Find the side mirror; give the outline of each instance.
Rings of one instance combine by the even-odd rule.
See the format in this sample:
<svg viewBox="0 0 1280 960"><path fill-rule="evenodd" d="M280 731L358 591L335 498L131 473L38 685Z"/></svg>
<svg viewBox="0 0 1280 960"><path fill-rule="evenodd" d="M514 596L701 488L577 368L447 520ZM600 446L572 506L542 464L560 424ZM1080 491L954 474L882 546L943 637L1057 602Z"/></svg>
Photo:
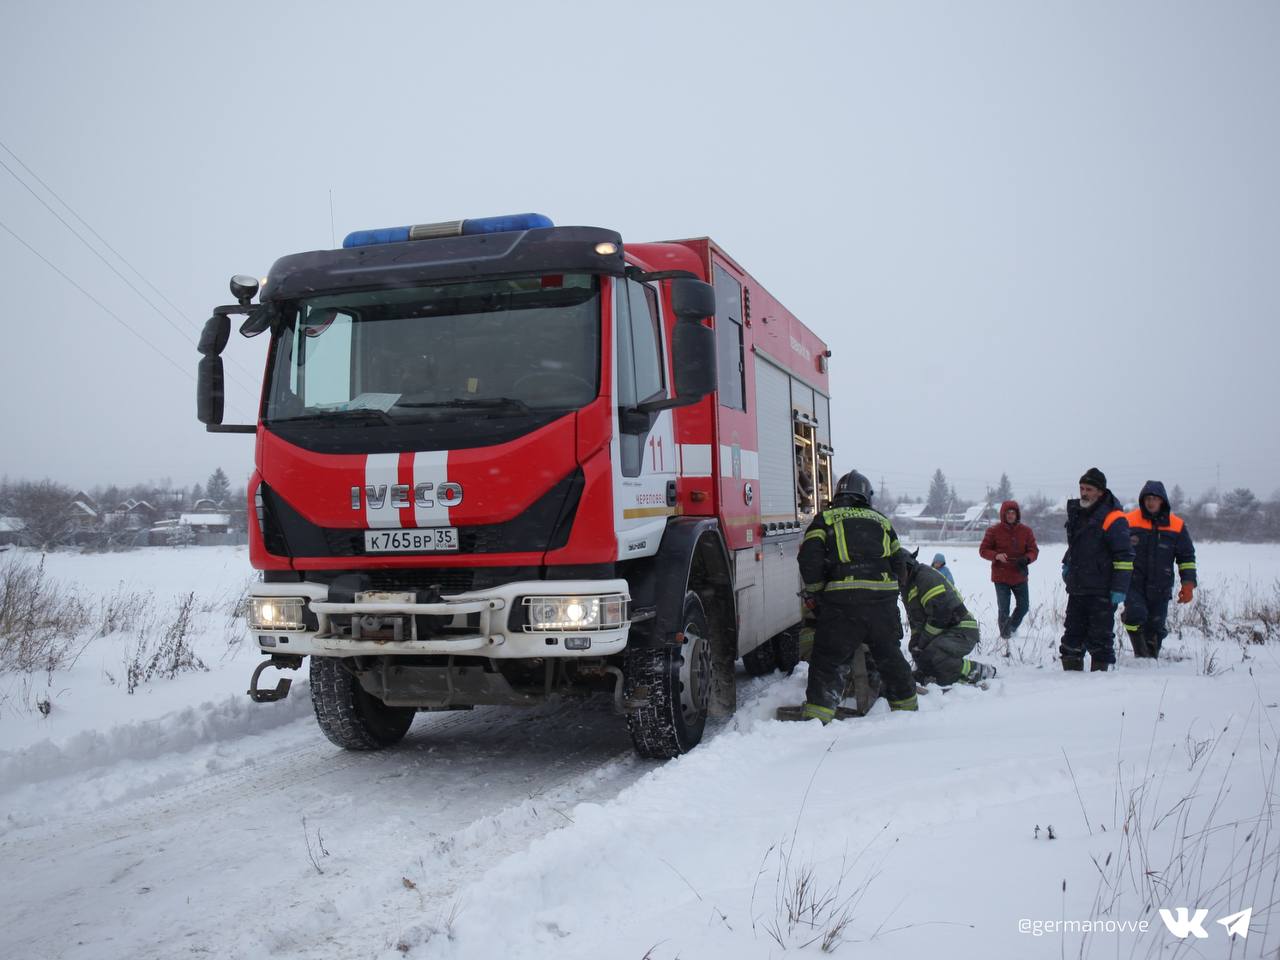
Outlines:
<svg viewBox="0 0 1280 960"><path fill-rule="evenodd" d="M209 425L222 424L224 409L224 383L222 359L218 356L205 354L201 359L198 366L197 387L197 417L200 422Z"/></svg>
<svg viewBox="0 0 1280 960"><path fill-rule="evenodd" d="M716 303L713 285L688 277L677 277L670 281L671 302L673 311L680 321L699 321L715 314Z"/></svg>
<svg viewBox="0 0 1280 960"><path fill-rule="evenodd" d="M671 349L674 377L675 396L640 403L633 409L643 414L692 405L717 389L717 375L714 331L693 320L680 320L674 325Z"/></svg>
<svg viewBox="0 0 1280 960"><path fill-rule="evenodd" d="M699 323L688 320L680 320L673 326L672 353L675 392L678 398L685 403L696 402L717 389L716 343L714 330ZM710 290L710 285L700 284Z"/></svg>
<svg viewBox="0 0 1280 960"><path fill-rule="evenodd" d="M229 317L225 315L214 315L207 320L197 346L198 352L205 357L217 357L223 352L229 339L231 325Z"/></svg>

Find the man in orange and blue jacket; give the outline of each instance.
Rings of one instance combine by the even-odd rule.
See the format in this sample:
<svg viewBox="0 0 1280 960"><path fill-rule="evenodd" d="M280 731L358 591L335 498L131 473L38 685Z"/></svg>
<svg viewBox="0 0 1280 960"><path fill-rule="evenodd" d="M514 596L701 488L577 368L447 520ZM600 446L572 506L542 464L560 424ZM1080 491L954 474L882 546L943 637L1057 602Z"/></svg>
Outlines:
<svg viewBox="0 0 1280 960"><path fill-rule="evenodd" d="M1167 636L1166 618L1173 587L1175 565L1181 582L1178 603L1190 603L1197 582L1195 550L1189 531L1183 519L1172 512L1163 483L1149 480L1141 490L1138 507L1126 514L1135 555L1133 575L1128 588L1122 619L1137 658L1158 658L1163 639Z"/></svg>
<svg viewBox="0 0 1280 960"><path fill-rule="evenodd" d="M1068 595L1064 634L1059 648L1063 670L1083 670L1084 654L1089 651L1091 671L1106 671L1115 661L1113 630L1116 609L1125 599L1134 566L1134 551L1130 541L1129 527L1120 503L1107 487L1105 475L1096 467L1091 467L1079 479L1080 498L1068 501L1067 529L1068 547L1063 559L1062 572Z"/></svg>

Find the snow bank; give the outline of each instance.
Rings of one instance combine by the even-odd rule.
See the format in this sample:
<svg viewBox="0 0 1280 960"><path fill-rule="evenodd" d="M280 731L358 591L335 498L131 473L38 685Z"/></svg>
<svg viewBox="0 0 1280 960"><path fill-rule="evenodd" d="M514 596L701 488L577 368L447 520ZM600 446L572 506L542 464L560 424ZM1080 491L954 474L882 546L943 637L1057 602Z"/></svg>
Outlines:
<svg viewBox="0 0 1280 960"><path fill-rule="evenodd" d="M186 708L158 718L117 724L102 730L82 730L61 743L45 740L19 750L0 752L0 782L7 788L66 775L127 760L147 760L167 753L192 749L199 745L268 732L284 724L312 713L308 684L295 681L288 698L274 703L256 704L243 694Z"/></svg>

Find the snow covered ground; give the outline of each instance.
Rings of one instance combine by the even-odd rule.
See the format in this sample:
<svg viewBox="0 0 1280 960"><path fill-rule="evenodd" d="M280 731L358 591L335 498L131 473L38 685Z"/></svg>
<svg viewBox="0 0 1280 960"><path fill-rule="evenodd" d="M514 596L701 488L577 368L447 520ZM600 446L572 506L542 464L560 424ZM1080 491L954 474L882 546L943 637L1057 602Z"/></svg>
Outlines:
<svg viewBox="0 0 1280 960"><path fill-rule="evenodd" d="M50 555L46 575L79 591L99 626L113 596L126 611L125 629L80 641L72 668L0 676L0 852L6 891L0 903L0 957L175 957L775 957L790 954L874 957L1278 957L1280 929L1272 920L1280 885L1280 825L1274 824L1280 692L1280 640L1248 642L1280 602L1280 547L1200 544L1201 589L1156 664L1123 656L1115 673L1063 675L1054 661L1063 599L1052 545L1032 569L1033 615L1007 650L988 640L980 656L1001 668L992 690L930 690L917 715L890 714L881 703L870 717L823 726L773 722L775 706L803 699L804 665L790 678L741 679L739 711L691 754L662 765L634 759L624 726L604 702L422 715L400 748L369 756L332 748L315 727L303 682L280 704L254 705L243 695L256 655L233 614L249 575L242 549L159 549L109 556ZM191 592L186 642L207 668L128 685L129 669L155 654ZM994 636L994 595L975 547L942 547L988 638ZM1202 908L1205 938L1174 936L1156 908ZM1230 938L1218 919L1252 908L1248 938Z"/></svg>

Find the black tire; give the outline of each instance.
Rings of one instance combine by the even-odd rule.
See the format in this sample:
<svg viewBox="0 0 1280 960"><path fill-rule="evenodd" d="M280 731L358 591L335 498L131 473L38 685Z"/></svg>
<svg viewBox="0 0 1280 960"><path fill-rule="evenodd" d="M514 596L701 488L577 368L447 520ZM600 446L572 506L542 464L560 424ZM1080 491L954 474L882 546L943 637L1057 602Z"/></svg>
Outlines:
<svg viewBox="0 0 1280 960"><path fill-rule="evenodd" d="M712 682L711 635L702 602L696 593L690 591L685 594L679 643L655 648L627 649L624 671L626 696L630 700L645 700L644 705L628 713L628 726L637 754L648 759L668 759L689 751L701 741L706 722Z"/></svg>
<svg viewBox="0 0 1280 960"><path fill-rule="evenodd" d="M365 691L342 658L313 656L310 665L310 689L318 725L327 738L334 744L345 749L368 751L383 749L400 741L412 724L416 711L410 707L390 707Z"/></svg>
<svg viewBox="0 0 1280 960"><path fill-rule="evenodd" d="M744 655L742 660L747 673L752 676L762 676L772 673L777 667L776 650L772 640L767 640Z"/></svg>
<svg viewBox="0 0 1280 960"><path fill-rule="evenodd" d="M776 635L771 642L774 648L777 667L783 673L790 675L800 661L801 657L800 640L800 625Z"/></svg>

